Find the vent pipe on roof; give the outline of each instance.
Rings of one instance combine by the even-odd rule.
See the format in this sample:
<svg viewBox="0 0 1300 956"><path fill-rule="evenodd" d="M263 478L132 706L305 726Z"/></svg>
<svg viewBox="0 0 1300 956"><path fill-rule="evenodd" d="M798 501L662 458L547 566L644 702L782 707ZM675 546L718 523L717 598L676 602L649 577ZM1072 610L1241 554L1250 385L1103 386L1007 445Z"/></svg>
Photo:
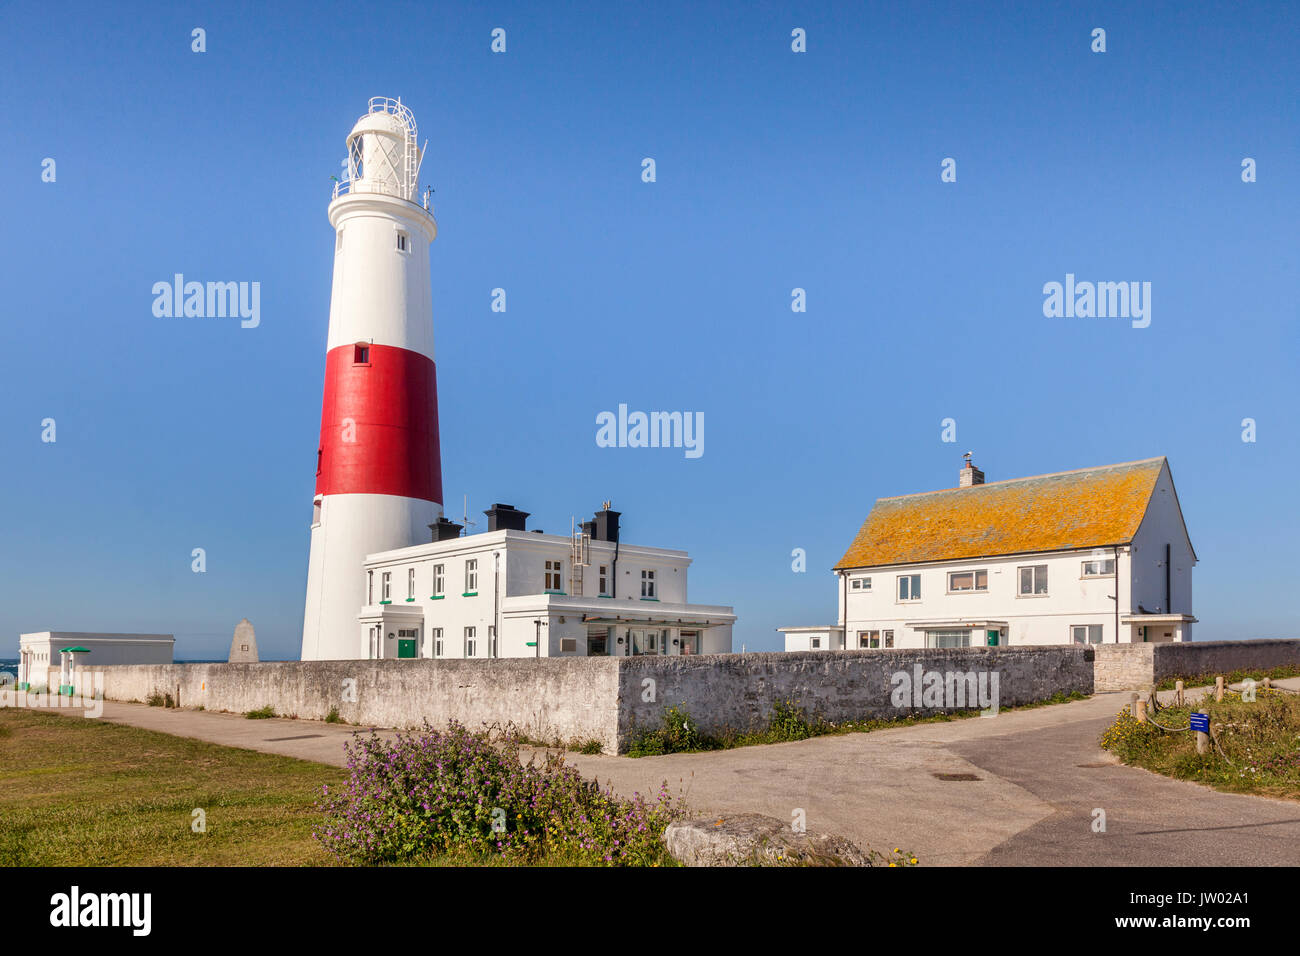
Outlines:
<svg viewBox="0 0 1300 956"><path fill-rule="evenodd" d="M971 460L973 452L967 452L964 456L965 463L959 474L959 487L968 487L984 484L984 472L974 466Z"/></svg>

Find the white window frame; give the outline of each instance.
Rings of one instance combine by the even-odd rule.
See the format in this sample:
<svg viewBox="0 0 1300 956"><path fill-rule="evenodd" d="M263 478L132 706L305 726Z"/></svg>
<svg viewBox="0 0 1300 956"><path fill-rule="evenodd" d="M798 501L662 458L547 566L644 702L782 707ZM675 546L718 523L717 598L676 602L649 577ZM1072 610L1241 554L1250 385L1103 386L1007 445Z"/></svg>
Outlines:
<svg viewBox="0 0 1300 956"><path fill-rule="evenodd" d="M367 571L367 581L366 602L367 606L373 604L373 579L374 571L372 569Z"/></svg>
<svg viewBox="0 0 1300 956"><path fill-rule="evenodd" d="M471 558L465 560L465 586L464 590L466 594L471 596L477 594L478 586L477 559Z"/></svg>
<svg viewBox="0 0 1300 956"><path fill-rule="evenodd" d="M471 658L476 656L477 645L476 634L476 627L472 626L468 626L464 628L465 654L465 658Z"/></svg>
<svg viewBox="0 0 1300 956"><path fill-rule="evenodd" d="M872 590L871 585L871 577L857 578L851 579L850 586L850 590L865 592L869 592Z"/></svg>
<svg viewBox="0 0 1300 956"><path fill-rule="evenodd" d="M598 565L598 578L599 596L608 596L609 592L608 581L608 565Z"/></svg>
<svg viewBox="0 0 1300 956"><path fill-rule="evenodd" d="M656 588L656 571L652 569L641 569L641 597L644 599L657 599Z"/></svg>
<svg viewBox="0 0 1300 956"><path fill-rule="evenodd" d="M415 568L411 566L408 570L408 600L414 600L415 596Z"/></svg>
<svg viewBox="0 0 1300 956"><path fill-rule="evenodd" d="M821 649L821 637L810 637L810 649Z"/></svg>
<svg viewBox="0 0 1300 956"><path fill-rule="evenodd" d="M1103 578L1115 576L1115 561L1114 557L1084 559L1081 564L1080 578ZM1088 570L1090 565L1096 566L1100 569L1092 573ZM1110 564L1110 571L1105 570L1106 564Z"/></svg>
<svg viewBox="0 0 1300 956"><path fill-rule="evenodd" d="M443 628L431 628L433 644L433 657L440 658L444 656L445 651L443 635Z"/></svg>
<svg viewBox="0 0 1300 956"><path fill-rule="evenodd" d="M988 569L969 569L948 572L947 578L948 584L948 593L953 594L979 593L988 591ZM959 575L970 575L972 579L972 587L959 589L953 587L953 578ZM983 575L984 587L979 586L979 575Z"/></svg>
<svg viewBox="0 0 1300 956"><path fill-rule="evenodd" d="M1049 596L1049 577L1047 564L1035 564L1037 565L1018 566L1017 571L1017 598L1039 598ZM1023 589L1024 573L1027 571L1031 573L1031 593L1025 593ZM1042 591L1038 590L1039 574L1040 570L1043 587Z"/></svg>
<svg viewBox="0 0 1300 956"><path fill-rule="evenodd" d="M391 602L391 571L383 571L381 575L381 601L387 601Z"/></svg>
<svg viewBox="0 0 1300 956"><path fill-rule="evenodd" d="M1083 646L1093 646L1104 642L1104 624L1076 624L1070 626L1069 634L1070 638L1070 643ZM1081 630L1084 632L1084 640L1080 641L1076 633ZM1093 641L1091 635L1095 632L1098 640Z"/></svg>
<svg viewBox="0 0 1300 956"><path fill-rule="evenodd" d="M445 567L442 563L433 565L433 586L431 594L436 597L440 597L444 596L445 590Z"/></svg>
<svg viewBox="0 0 1300 956"><path fill-rule="evenodd" d="M896 592L897 603L915 603L920 601L922 592L920 580L921 574L913 574L899 575L897 579ZM903 581L909 581L908 592L909 596L903 597Z"/></svg>
<svg viewBox="0 0 1300 956"><path fill-rule="evenodd" d="M406 232L398 230L396 234L397 238L396 243L397 250L402 253L410 253L410 246L409 237Z"/></svg>
<svg viewBox="0 0 1300 956"><path fill-rule="evenodd" d="M562 562L558 560L549 560L545 561L544 580L544 592L563 592L563 581Z"/></svg>

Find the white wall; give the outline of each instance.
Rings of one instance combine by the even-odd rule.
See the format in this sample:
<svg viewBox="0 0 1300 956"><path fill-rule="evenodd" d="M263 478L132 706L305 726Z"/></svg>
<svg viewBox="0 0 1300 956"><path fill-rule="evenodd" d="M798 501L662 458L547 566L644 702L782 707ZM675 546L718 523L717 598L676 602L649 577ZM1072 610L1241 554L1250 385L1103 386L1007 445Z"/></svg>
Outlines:
<svg viewBox="0 0 1300 956"><path fill-rule="evenodd" d="M621 544L615 569L613 542L592 541L581 595L575 594L569 537L516 531L488 532L371 555L362 568L359 607L362 613L356 629L360 658L368 656L367 626L384 615L384 634L395 633L404 610L423 613L424 657L434 657L435 628L443 629L444 657L464 657L466 627L475 628L477 658L489 656L488 629L499 619L498 657L587 655L587 628L582 615L683 618L681 626L668 629L668 654L679 652L680 630L701 630L699 654L731 652L731 622L736 618L730 607L687 604L689 557L685 552ZM545 563L549 560L561 562L561 592L545 594ZM608 653L619 656L628 650L627 627L612 626ZM641 599L641 571L655 571L657 600ZM477 595L466 596L466 560L478 561ZM432 591L435 565L444 566L444 597L435 601ZM380 606L383 572L391 572L392 604ZM599 566L608 567L609 596L599 596ZM727 622L709 629L694 626L690 616ZM365 573L374 571L372 600L365 608ZM407 582L409 569L415 570L415 600L408 600ZM537 619L543 620L540 652L528 644L537 640ZM386 642L385 657L396 656L396 641ZM575 640L573 651L562 651L565 638Z"/></svg>
<svg viewBox="0 0 1300 956"><path fill-rule="evenodd" d="M890 567L850 573L847 606L846 648L858 649L858 630L894 630L895 647L924 647L925 631L904 625L929 621L984 620L1006 621L1009 631L1006 642L1010 646L1070 643L1070 625L1101 624L1103 643L1115 643L1115 577L1082 578L1082 562L1095 557L1092 549L1049 554ZM1018 568L1031 565L1047 565L1048 594L1040 596L1021 596L1018 592ZM988 571L988 591L951 593L947 587L949 572L978 569ZM902 574L921 576L921 601L899 602L897 580ZM1129 557L1123 548L1119 549L1120 613L1127 612ZM852 579L870 577L873 585L869 592L851 590ZM844 614L844 582L838 579L840 614ZM1120 625L1121 641L1128 640L1129 627ZM1108 548L1096 557L1112 557L1115 553Z"/></svg>

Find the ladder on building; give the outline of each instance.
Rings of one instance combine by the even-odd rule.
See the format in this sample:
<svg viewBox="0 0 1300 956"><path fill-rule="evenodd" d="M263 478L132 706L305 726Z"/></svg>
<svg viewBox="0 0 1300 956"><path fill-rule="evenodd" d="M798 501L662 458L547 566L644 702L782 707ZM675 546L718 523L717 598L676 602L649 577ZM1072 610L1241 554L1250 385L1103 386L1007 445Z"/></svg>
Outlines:
<svg viewBox="0 0 1300 956"><path fill-rule="evenodd" d="M578 597L583 596L584 570L590 564L590 534L577 524L576 519L571 519L571 595Z"/></svg>

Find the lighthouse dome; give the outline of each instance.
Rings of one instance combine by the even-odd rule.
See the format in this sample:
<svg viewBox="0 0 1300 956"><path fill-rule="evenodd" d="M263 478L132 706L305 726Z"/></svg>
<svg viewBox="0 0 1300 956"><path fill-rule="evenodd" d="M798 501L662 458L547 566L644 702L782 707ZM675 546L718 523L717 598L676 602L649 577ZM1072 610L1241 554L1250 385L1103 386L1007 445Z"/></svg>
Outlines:
<svg viewBox="0 0 1300 956"><path fill-rule="evenodd" d="M417 191L422 152L418 145L416 124L412 112L399 100L376 96L370 100L369 111L356 122L347 139L348 155L348 176L347 193L378 192L413 201Z"/></svg>

